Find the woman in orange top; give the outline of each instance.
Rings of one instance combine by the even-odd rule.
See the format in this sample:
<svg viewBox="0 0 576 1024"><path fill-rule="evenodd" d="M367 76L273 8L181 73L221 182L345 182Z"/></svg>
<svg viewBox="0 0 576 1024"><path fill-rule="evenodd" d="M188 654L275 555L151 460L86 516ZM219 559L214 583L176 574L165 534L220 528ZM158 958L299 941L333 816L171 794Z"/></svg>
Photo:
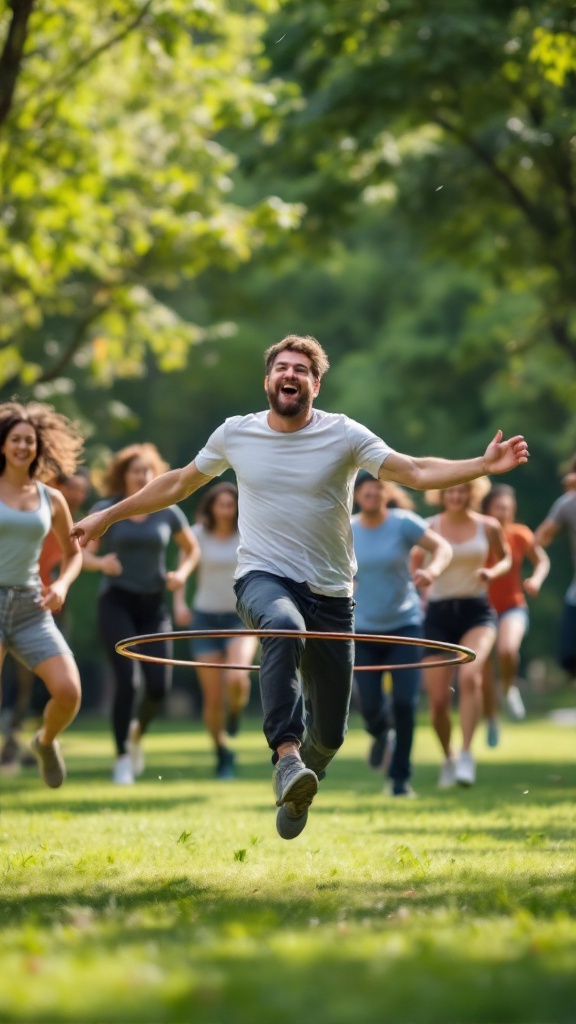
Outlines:
<svg viewBox="0 0 576 1024"><path fill-rule="evenodd" d="M508 709L517 721L525 717L525 709L517 683L521 644L529 623L528 607L525 594L536 598L549 571L550 561L544 549L536 543L533 532L526 526L515 522L517 504L514 488L505 484L495 484L483 500L482 512L498 520L502 526L512 554L512 567L506 574L489 582L489 599L498 616L498 628L496 649L500 676ZM496 746L498 742L498 725L496 711L496 701L492 665L488 660L484 666L483 686L485 713L488 720L488 746ZM522 580L522 567L526 558L534 565L533 574Z"/></svg>

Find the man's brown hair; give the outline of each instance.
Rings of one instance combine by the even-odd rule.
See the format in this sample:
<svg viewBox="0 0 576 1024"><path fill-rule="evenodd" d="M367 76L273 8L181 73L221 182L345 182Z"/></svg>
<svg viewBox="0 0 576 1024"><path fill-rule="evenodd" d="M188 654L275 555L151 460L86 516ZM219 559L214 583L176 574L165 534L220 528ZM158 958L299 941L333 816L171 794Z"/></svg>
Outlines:
<svg viewBox="0 0 576 1024"><path fill-rule="evenodd" d="M278 354L286 350L297 352L305 356L310 360L314 377L319 381L329 367L329 360L320 343L313 336L302 336L290 334L266 350L264 358L265 358L266 375L268 376Z"/></svg>

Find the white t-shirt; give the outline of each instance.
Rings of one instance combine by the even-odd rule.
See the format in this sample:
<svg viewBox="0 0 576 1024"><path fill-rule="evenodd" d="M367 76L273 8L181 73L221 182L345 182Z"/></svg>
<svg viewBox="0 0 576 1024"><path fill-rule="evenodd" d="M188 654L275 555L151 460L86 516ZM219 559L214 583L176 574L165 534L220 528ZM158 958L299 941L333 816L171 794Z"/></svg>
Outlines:
<svg viewBox="0 0 576 1024"><path fill-rule="evenodd" d="M192 607L199 611L218 613L236 612L236 599L233 589L233 582L237 561L237 553L239 537L237 531L227 538L216 536L199 522L191 527L199 542L201 554L197 572L197 584Z"/></svg>
<svg viewBox="0 0 576 1024"><path fill-rule="evenodd" d="M367 428L343 415L314 410L310 424L297 431L283 433L269 427L267 411L229 418L212 435L195 460L198 471L209 476L217 476L230 467L235 471L239 490L239 543L236 579L253 570L265 571L300 582L307 582L313 591L328 596L352 596L352 581L356 568L350 521L355 476L361 467L375 476L392 449Z"/></svg>

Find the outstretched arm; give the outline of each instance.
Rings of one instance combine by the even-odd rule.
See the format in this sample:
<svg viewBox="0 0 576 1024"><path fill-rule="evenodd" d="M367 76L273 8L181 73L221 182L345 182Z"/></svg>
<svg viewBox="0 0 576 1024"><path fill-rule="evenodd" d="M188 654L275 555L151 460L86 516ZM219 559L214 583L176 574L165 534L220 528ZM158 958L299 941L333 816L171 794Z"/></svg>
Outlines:
<svg viewBox="0 0 576 1024"><path fill-rule="evenodd" d="M99 538L114 523L136 515L148 514L165 508L180 501L209 481L211 477L204 475L197 469L194 460L185 467L169 471L156 477L136 493L105 509L87 516L74 525L70 535L78 540L83 548L89 541Z"/></svg>
<svg viewBox="0 0 576 1024"><path fill-rule="evenodd" d="M440 489L467 482L484 475L504 473L527 461L529 456L527 444L523 436L518 435L506 441L502 440L502 431L499 430L494 439L488 446L483 456L465 460L446 460L434 457L417 458L392 451L380 466L379 477L383 482L389 480L417 490Z"/></svg>

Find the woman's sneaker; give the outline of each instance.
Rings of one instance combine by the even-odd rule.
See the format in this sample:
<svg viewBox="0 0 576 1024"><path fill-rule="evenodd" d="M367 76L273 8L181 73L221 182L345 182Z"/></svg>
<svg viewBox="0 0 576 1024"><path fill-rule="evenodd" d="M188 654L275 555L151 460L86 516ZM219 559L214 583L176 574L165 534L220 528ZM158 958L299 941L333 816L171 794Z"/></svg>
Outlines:
<svg viewBox="0 0 576 1024"><path fill-rule="evenodd" d="M58 788L62 785L66 778L66 769L64 761L60 752L58 741L56 739L47 745L41 743L39 739L39 733L37 733L31 741L31 748L39 763L40 771L42 777L45 784L51 788Z"/></svg>
<svg viewBox="0 0 576 1024"><path fill-rule="evenodd" d="M469 751L462 751L458 756L455 766L455 778L458 785L465 787L469 787L474 785L476 781L476 765L474 759Z"/></svg>
<svg viewBox="0 0 576 1024"><path fill-rule="evenodd" d="M452 757L448 757L444 762L441 769L438 781L438 788L443 789L451 788L456 784L455 769L455 763Z"/></svg>
<svg viewBox="0 0 576 1024"><path fill-rule="evenodd" d="M129 753L118 757L115 762L113 772L113 782L117 785L133 785L135 781L131 761Z"/></svg>
<svg viewBox="0 0 576 1024"><path fill-rule="evenodd" d="M507 690L505 698L507 707L511 717L518 721L523 720L526 716L526 710L518 686L514 685Z"/></svg>

